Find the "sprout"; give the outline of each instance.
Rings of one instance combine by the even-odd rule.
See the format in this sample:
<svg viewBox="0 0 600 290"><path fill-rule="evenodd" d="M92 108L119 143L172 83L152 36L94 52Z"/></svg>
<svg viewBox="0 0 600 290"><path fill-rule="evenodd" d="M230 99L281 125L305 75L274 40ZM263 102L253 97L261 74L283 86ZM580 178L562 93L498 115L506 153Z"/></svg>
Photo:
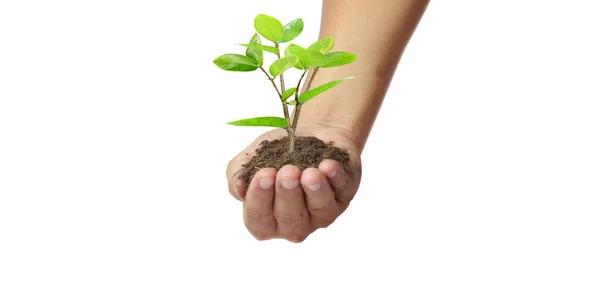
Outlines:
<svg viewBox="0 0 600 290"><path fill-rule="evenodd" d="M295 131L297 127L302 105L324 92L333 88L354 77L350 77L329 82L311 89L312 84L315 76L320 69L342 66L356 61L356 55L348 52L340 51L329 52L334 48L334 40L330 37L319 39L306 48L291 42L282 53L281 44L292 41L300 35L304 28L304 22L299 18L291 21L284 26L278 19L264 14L258 14L253 21L256 32L247 44L239 44L246 49L245 55L232 53L221 55L212 62L223 70L235 72L247 72L259 70L265 74L277 93L278 101L282 104L283 112L283 117L276 117L272 116L241 119L226 124L241 126L257 126L281 128L288 132L290 152L294 150ZM301 70L302 74L295 87L285 89L284 73L291 68ZM264 59L264 51L277 55L277 59L268 66L268 73L265 68ZM312 75L306 86L305 90L301 92L301 86L307 73L312 68ZM288 106L294 106L295 113L292 120ZM260 36L274 44L272 45L264 45ZM279 79L279 87L276 83L275 79Z"/></svg>

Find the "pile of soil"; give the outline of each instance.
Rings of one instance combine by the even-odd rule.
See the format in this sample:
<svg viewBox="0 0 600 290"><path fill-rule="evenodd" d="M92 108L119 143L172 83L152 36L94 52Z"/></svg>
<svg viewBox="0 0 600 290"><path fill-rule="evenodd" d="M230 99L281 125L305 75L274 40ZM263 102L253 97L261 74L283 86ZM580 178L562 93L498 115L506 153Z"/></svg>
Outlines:
<svg viewBox="0 0 600 290"><path fill-rule="evenodd" d="M273 168L278 170L285 165L291 164L296 166L301 170L312 167L317 168L322 161L326 159L332 159L337 161L347 170L349 170L349 155L347 151L335 146L333 142L326 143L318 138L310 136L309 137L297 136L294 145L294 152L289 152L288 136L283 138L270 141L266 140L261 142L259 147L250 161L242 166L239 176L248 186L253 177L260 169L267 168Z"/></svg>

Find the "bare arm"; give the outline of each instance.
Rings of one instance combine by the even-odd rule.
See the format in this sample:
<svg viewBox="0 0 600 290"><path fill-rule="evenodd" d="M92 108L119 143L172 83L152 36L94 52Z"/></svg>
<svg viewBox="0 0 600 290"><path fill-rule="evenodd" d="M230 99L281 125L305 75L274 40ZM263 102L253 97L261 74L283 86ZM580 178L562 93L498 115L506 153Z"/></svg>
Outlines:
<svg viewBox="0 0 600 290"><path fill-rule="evenodd" d="M335 41L335 49L351 52L357 55L357 60L352 64L336 68L321 69L315 76L314 85L318 85L332 80L345 78L350 75L357 77L322 96L305 104L298 124L310 124L332 126L348 131L354 140L358 150L362 152L379 110L402 54L427 7L429 0L323 0L320 37L332 37Z"/></svg>
<svg viewBox="0 0 600 290"><path fill-rule="evenodd" d="M360 157L400 58L428 4L428 0L323 0L322 20L320 38L331 37L336 41L333 51L340 50L357 54L357 60L346 66L319 69L312 84L316 86L334 80L354 76L355 80L350 80L297 108L303 108L300 114L293 114L300 117L297 129L300 135L313 136L325 141L330 141L347 150L351 160L346 168L334 160L324 160L315 168L300 169L292 165L287 165L277 170L273 168L261 168L247 187L234 175L250 157L250 153L256 150L258 143L267 138L275 139L285 137L285 132L279 129L273 130L260 137L250 146L239 154L229 163L227 173L230 191L233 196L244 201L244 222L250 233L259 240L282 238L295 242L300 242L317 229L326 227L335 221L347 208L357 192L360 183L362 169Z"/></svg>

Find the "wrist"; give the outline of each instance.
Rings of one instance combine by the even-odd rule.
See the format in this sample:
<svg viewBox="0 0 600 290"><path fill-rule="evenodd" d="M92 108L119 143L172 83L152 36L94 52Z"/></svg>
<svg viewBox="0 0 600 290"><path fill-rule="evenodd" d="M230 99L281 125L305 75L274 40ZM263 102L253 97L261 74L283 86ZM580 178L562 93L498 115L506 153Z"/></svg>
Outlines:
<svg viewBox="0 0 600 290"><path fill-rule="evenodd" d="M298 123L298 127L309 128L320 130L330 130L337 134L342 136L353 144L361 153L367 140L370 129L373 124L366 120L360 121L362 114L354 114L334 104L318 103L314 102L311 107L308 103L303 106ZM324 98L330 97L328 96L321 96Z"/></svg>
<svg viewBox="0 0 600 290"><path fill-rule="evenodd" d="M300 117L301 121L298 122L298 130L305 132L323 132L327 135L340 137L347 143L351 145L353 149L362 152L361 144L364 142L357 133L357 131L348 126L346 122L327 117L323 118L313 117L306 118Z"/></svg>

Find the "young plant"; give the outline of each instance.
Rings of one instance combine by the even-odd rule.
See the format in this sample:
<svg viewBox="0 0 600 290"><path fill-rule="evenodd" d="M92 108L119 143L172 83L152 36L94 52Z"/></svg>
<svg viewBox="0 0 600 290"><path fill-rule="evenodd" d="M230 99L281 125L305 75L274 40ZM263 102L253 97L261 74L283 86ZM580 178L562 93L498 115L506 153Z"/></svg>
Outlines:
<svg viewBox="0 0 600 290"><path fill-rule="evenodd" d="M343 82L354 77L332 81L316 87L312 88L314 78L319 70L334 67L341 66L352 63L356 58L354 54L342 51L330 52L334 46L334 40L330 37L319 39L306 48L296 44L291 43L283 51L282 44L290 42L300 35L304 28L304 24L301 18L296 19L284 25L276 18L259 13L254 20L254 27L256 31L247 44L239 44L246 48L245 55L232 53L221 55L212 62L225 71L246 72L259 70L264 73L277 93L278 102L282 103L283 117L275 117L271 116L243 119L227 123L231 125L244 126L262 126L282 128L287 131L289 139L289 150L294 152L295 133L303 104L320 94L339 85ZM286 88L284 76L284 72L291 68L301 70L301 76L294 87ZM265 52L272 54L277 57L268 67L268 73L265 67ZM300 92L305 77L310 69L312 74L304 90ZM294 107L293 118L289 112L289 105ZM270 43L264 45L261 36Z"/></svg>

